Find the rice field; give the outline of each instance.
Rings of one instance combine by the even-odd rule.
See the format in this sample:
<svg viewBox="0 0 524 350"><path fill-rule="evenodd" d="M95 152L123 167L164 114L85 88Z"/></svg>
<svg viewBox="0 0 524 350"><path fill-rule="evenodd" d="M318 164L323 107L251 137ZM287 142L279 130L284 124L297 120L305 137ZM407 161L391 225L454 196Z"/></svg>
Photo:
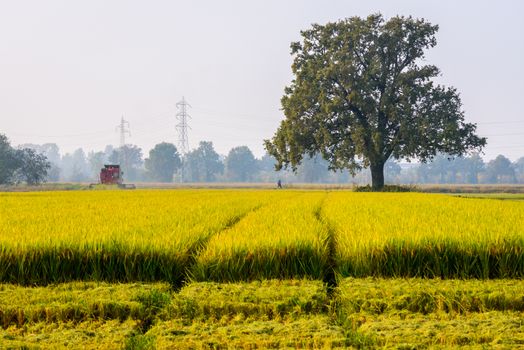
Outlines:
<svg viewBox="0 0 524 350"><path fill-rule="evenodd" d="M259 210L249 214L235 226L223 231L212 237L204 249L197 255L196 262L192 269L192 277L196 280L230 281L253 280L268 278L293 278L306 276L315 279L322 279L328 269L329 257L329 251L326 243L329 239L329 234L325 226L319 221L317 216L326 197L325 193L319 192L301 193L293 198L279 199Z"/></svg>
<svg viewBox="0 0 524 350"><path fill-rule="evenodd" d="M270 278L307 278L325 280L328 274L359 277L518 278L524 277L524 202L463 198L444 195L408 193L357 193L338 191L190 190L138 190L134 191L101 191L14 193L0 193L0 281L24 284L42 284L74 280L117 281L164 281L179 286L184 280L237 281Z"/></svg>
<svg viewBox="0 0 524 350"><path fill-rule="evenodd" d="M138 191L134 192L101 191L97 192L55 192L0 194L0 281L30 284L41 284L79 279L115 281L145 281L164 280L175 284L181 281L193 254L208 238L234 224L245 215L272 200L275 196L272 192L212 191Z"/></svg>
<svg viewBox="0 0 524 350"><path fill-rule="evenodd" d="M347 278L342 280L331 295L325 284L314 280L270 280L234 283L192 282L174 292L167 283L115 284L92 282L73 282L44 287L17 287L10 285L0 285L0 315L4 315L0 331L0 348L49 348L58 349L75 348L98 349L212 349L235 348L249 349L260 348L286 349L307 348L480 348L521 348L524 344L524 300L522 296L523 280L455 280Z"/></svg>
<svg viewBox="0 0 524 350"><path fill-rule="evenodd" d="M322 213L325 219L335 232L337 245L336 258L337 270L341 275L358 277L373 276L447 278L503 278L524 276L524 207L523 202L461 198L442 195L371 193L365 195L336 193L331 193Z"/></svg>
<svg viewBox="0 0 524 350"><path fill-rule="evenodd" d="M524 201L486 196L482 198L413 193L355 193L347 191L267 190L205 190L163 190L0 193L0 348L208 349L235 348L422 348L485 347L518 348L524 346Z"/></svg>

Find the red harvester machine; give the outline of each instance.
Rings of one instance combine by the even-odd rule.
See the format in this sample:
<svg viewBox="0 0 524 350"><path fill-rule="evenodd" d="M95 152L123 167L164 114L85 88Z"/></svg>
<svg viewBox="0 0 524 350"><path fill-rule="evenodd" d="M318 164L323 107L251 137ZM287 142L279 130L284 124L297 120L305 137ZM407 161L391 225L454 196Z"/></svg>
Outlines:
<svg viewBox="0 0 524 350"><path fill-rule="evenodd" d="M100 183L108 185L118 185L118 187L126 189L134 189L136 185L132 184L123 184L123 173L121 170L120 165L110 164L104 166L100 172Z"/></svg>

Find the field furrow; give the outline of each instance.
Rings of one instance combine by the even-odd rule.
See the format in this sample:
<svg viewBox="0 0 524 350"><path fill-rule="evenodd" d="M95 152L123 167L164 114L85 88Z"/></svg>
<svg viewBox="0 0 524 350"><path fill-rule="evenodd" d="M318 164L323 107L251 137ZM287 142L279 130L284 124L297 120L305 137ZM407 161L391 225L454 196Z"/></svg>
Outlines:
<svg viewBox="0 0 524 350"><path fill-rule="evenodd" d="M263 191L137 191L133 192L99 191L101 192L0 194L0 281L24 284L41 284L72 280L141 281L165 281L175 284L180 283L195 251L214 234L229 227L253 209L273 201L276 196L275 192Z"/></svg>
<svg viewBox="0 0 524 350"><path fill-rule="evenodd" d="M233 227L214 236L196 258L196 262L192 270L192 277L199 281L232 281L253 280L269 278L284 278L307 277L321 280L329 267L328 231L315 216L327 194L320 192L311 192L298 195L291 198L284 197L257 211L249 214Z"/></svg>

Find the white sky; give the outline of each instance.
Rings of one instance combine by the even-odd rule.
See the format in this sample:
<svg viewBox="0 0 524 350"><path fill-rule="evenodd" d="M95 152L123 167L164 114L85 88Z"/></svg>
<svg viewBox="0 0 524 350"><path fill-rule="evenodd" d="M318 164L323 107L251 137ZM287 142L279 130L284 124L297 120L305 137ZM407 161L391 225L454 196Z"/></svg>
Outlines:
<svg viewBox="0 0 524 350"><path fill-rule="evenodd" d="M263 154L262 140L272 136L283 116L279 109L284 87L292 80L289 42L299 40L299 30L308 28L311 23L322 23L356 15L361 16L380 11L387 17L399 14L425 18L440 26L437 47L429 52L426 60L442 69L443 74L439 82L457 87L461 94L468 121L478 123L478 133L489 138L484 158L491 159L501 152L513 160L524 155L524 115L521 107L524 96L524 2L519 0L479 1L436 0L316 1L278 0L242 1L133 1L125 0L55 1L0 0L0 133L6 133L13 144L55 142L64 154L82 146L86 150L102 150L106 144L118 145L120 135L114 130L122 115L131 123L131 137L127 141L143 148L145 154L157 143L164 141L176 143L175 122L175 104L184 95L192 106L189 139L192 149L201 140L212 140L219 153L226 154L233 146L248 145L258 157Z"/></svg>

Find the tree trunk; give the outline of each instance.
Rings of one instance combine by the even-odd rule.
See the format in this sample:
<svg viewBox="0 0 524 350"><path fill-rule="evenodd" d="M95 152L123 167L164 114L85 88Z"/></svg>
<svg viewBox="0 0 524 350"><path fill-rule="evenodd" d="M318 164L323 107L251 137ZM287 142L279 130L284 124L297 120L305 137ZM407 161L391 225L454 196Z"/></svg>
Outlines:
<svg viewBox="0 0 524 350"><path fill-rule="evenodd" d="M372 189L375 191L379 191L383 189L384 185L384 162L378 162L380 163L375 163L370 166L371 170L372 180Z"/></svg>

